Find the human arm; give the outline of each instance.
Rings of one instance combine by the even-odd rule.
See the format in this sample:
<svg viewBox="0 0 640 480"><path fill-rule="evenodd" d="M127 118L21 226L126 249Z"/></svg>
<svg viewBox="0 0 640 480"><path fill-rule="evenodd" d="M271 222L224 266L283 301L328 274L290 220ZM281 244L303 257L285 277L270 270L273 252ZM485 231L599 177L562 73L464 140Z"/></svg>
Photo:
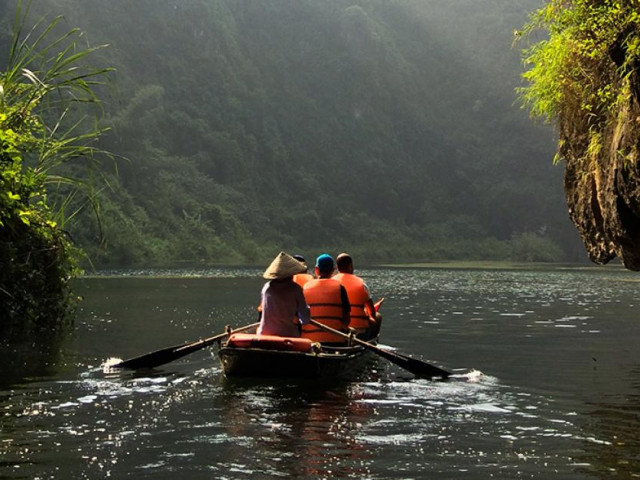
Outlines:
<svg viewBox="0 0 640 480"><path fill-rule="evenodd" d="M303 293L303 289L296 284L297 287L296 292L296 311L299 321L300 325L305 325L309 323L310 319L310 308L305 298Z"/></svg>
<svg viewBox="0 0 640 480"><path fill-rule="evenodd" d="M368 286L363 283L363 287L367 295L367 299L364 305L365 311L369 317L370 324L371 323L375 322L377 309L376 311L375 305L371 297Z"/></svg>
<svg viewBox="0 0 640 480"><path fill-rule="evenodd" d="M344 286L340 285L340 291L342 303L343 318L343 322L346 328L350 324L350 303L347 292Z"/></svg>
<svg viewBox="0 0 640 480"><path fill-rule="evenodd" d="M376 310L374 302L370 298L369 300L365 302L365 309L369 317L369 319L370 323L371 323L375 322L376 316Z"/></svg>

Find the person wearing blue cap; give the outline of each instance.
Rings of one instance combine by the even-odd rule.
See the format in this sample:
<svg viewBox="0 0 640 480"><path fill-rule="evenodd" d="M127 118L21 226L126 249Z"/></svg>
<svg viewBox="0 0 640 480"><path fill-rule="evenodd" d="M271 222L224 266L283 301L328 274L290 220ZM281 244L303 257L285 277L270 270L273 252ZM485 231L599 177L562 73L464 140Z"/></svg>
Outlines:
<svg viewBox="0 0 640 480"><path fill-rule="evenodd" d="M311 310L311 317L318 322L342 332L347 332L350 319L350 306L346 289L337 281L331 278L335 268L335 262L329 254L322 254L316 258L315 274L317 278L305 284L303 290L305 298ZM321 328L311 324L302 325L302 336L321 343L338 344L345 344L344 338L335 334L326 331Z"/></svg>

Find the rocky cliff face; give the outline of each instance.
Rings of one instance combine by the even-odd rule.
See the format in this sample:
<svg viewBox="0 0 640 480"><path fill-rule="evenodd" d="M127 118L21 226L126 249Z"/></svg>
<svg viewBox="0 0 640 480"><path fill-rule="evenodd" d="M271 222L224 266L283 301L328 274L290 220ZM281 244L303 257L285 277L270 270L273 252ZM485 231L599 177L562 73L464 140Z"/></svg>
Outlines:
<svg viewBox="0 0 640 480"><path fill-rule="evenodd" d="M634 68L628 77L630 94L627 100L601 129L599 146L595 147L587 140L589 131L593 126L587 123L580 125L567 121L560 121L560 154L566 159L565 180L565 192L570 215L582 238L591 260L599 264L605 264L618 256L626 268L640 272L640 68ZM612 54L612 59L616 64L616 58Z"/></svg>

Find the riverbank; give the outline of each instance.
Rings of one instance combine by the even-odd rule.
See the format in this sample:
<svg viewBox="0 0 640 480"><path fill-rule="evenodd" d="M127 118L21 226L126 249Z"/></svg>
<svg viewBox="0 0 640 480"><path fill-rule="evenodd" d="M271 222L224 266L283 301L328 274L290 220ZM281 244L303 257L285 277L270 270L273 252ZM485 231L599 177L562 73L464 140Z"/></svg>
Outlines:
<svg viewBox="0 0 640 480"><path fill-rule="evenodd" d="M522 262L500 261L440 261L438 262L425 262L382 264L378 267L391 268L413 268L436 269L476 269L499 270L609 270L618 271L625 269L620 263L611 263L607 265L597 265L590 263L536 263Z"/></svg>
<svg viewBox="0 0 640 480"><path fill-rule="evenodd" d="M466 270L514 270L537 271L556 271L560 270L581 271L624 271L622 264L618 262L605 265L597 265L590 263L532 263L501 261L441 261L433 262L388 263L358 266L358 270L367 270L379 268L402 269L443 269ZM77 278L134 277L163 278L211 277L222 278L261 276L264 266L258 265L218 265L214 266L207 266L147 268L128 268L101 270L86 272Z"/></svg>

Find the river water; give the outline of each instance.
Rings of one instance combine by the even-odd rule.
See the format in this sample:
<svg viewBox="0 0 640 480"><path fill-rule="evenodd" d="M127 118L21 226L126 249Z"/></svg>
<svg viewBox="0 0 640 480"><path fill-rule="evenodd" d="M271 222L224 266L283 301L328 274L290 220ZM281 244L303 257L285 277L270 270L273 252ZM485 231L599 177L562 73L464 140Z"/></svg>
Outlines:
<svg viewBox="0 0 640 480"><path fill-rule="evenodd" d="M126 358L221 332L226 324L238 326L253 322L261 281L258 269L225 269L202 272L172 272L172 277L146 276L82 278L76 289L83 298L73 332L58 347L39 356L22 347L0 366L0 478L50 479L151 478L157 479L304 478L440 479L535 478L545 479L630 478L640 477L640 368L638 307L639 275L615 269L526 271L510 270L376 269L360 271L376 297L385 297L382 344L454 371L454 378L443 383L420 380L373 355L366 372L350 381L231 380L223 378L214 346L148 373L104 374L101 364L111 356Z"/></svg>

